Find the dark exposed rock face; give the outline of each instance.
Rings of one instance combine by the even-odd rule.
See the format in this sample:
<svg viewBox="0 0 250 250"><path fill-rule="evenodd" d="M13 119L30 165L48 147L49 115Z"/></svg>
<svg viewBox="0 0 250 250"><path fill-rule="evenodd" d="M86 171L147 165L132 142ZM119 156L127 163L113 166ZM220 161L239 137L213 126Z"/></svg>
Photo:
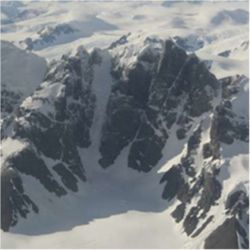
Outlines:
<svg viewBox="0 0 250 250"><path fill-rule="evenodd" d="M109 99L107 112L108 114L107 119L104 124L100 150L102 157L100 163L104 168L112 164L122 149L132 141L133 141L129 155L129 167L136 168L142 171L149 171L154 164L158 161L161 155L160 151L163 145L162 141L160 139L155 133L153 125L150 122L147 112L149 112L147 105L149 97L149 90L155 69L157 61L149 62L147 61L148 57L146 55L151 52L146 51L140 55L140 59L132 68L128 69L127 76L127 80L122 79L117 70L112 73L117 76L116 82ZM149 147L152 153L148 154Z"/></svg>
<svg viewBox="0 0 250 250"><path fill-rule="evenodd" d="M6 114L9 114L13 112L15 106L19 103L20 96L21 95L12 91L7 90L4 86L0 86L2 87L1 92L1 110L3 118Z"/></svg>
<svg viewBox="0 0 250 250"><path fill-rule="evenodd" d="M108 167L113 163L123 148L130 144L128 159L128 167L145 172L150 171L162 157L162 151L167 141L169 131L176 122L180 131L188 131L192 119L211 109L211 101L216 92L217 82L213 75L209 73L205 65L194 55L189 56L170 40L164 42L153 38L147 38L144 42L144 49L137 55L137 59L132 66L121 64L121 57L114 57L111 71L114 80L106 111L107 115L103 125L102 134L99 148L101 155L99 162L102 167ZM32 176L38 180L48 192L52 192L59 197L67 194L68 190L76 192L78 188L78 181L84 181L86 178L83 166L77 148L87 148L91 144L90 131L94 113L96 98L91 87L94 75L94 65L100 65L102 58L101 54L95 49L90 55L83 49L79 49L74 57L64 56L57 62L52 62L46 75L44 81L34 94L18 108L13 130L13 138L26 141L30 146L23 149L5 162L6 169L13 168L15 172ZM184 197L185 182L180 175L169 189L165 191L165 196L169 199L176 195L175 191L180 188L178 195ZM189 164L189 159L185 158L182 163L188 175L193 176L195 171ZM120 39L110 50L126 43L129 35ZM194 135L190 139L188 147L192 150L198 142ZM17 213L8 205L10 214L17 217ZM179 139L186 137L184 132L177 132ZM151 44L157 43L163 49L155 49ZM176 176L180 174L174 168L172 175ZM182 116L176 111L182 108ZM6 104L8 98L4 98Z"/></svg>
<svg viewBox="0 0 250 250"><path fill-rule="evenodd" d="M227 215L232 215L235 222L236 231L238 240L238 247L241 248L245 249L249 249L249 198L245 191L241 190L235 190L237 191L231 193L228 197L225 204L225 207Z"/></svg>
<svg viewBox="0 0 250 250"><path fill-rule="evenodd" d="M17 222L19 216L24 217L32 210L38 213L38 208L36 209L35 201L31 201L22 188L22 179L18 176L21 174L29 175L38 180L43 187L49 192L54 194L59 197L67 194L69 190L74 192L78 192L78 182L86 180L85 172L78 151L77 147L83 148L90 146L90 140L89 131L92 123L95 101L95 97L91 92L91 88L93 65L93 57L83 50L79 50L75 57L63 57L61 61L51 65L44 82L31 98L31 106L25 102L19 107L13 128L13 139L24 141L30 145L7 159L4 163L5 170L2 175L2 189L4 193L2 197L2 213L6 219L3 222L2 228L6 230ZM18 189L13 181L12 172L14 173L19 184Z"/></svg>
<svg viewBox="0 0 250 250"><path fill-rule="evenodd" d="M205 43L203 39L195 35L192 34L188 36L183 38L184 37L175 36L174 39L177 45L184 49L184 50L188 51L193 52L200 49L204 46Z"/></svg>
<svg viewBox="0 0 250 250"><path fill-rule="evenodd" d="M126 34L128 35L124 35L121 37L116 41L112 43L109 47L109 49L112 49L120 45L126 44L128 42L127 38L129 37L131 33Z"/></svg>
<svg viewBox="0 0 250 250"><path fill-rule="evenodd" d="M31 210L38 214L39 209L36 205L24 192L22 181L17 171L13 169L6 169L4 168L1 173L1 227L3 231L8 231L10 227L15 225L18 220L18 216L26 218L28 214Z"/></svg>
<svg viewBox="0 0 250 250"><path fill-rule="evenodd" d="M59 163L54 166L53 165L53 169L61 176L62 181L68 189L69 189L75 192L78 190L77 184L77 180L75 176L61 163Z"/></svg>
<svg viewBox="0 0 250 250"><path fill-rule="evenodd" d="M8 167L12 167L18 171L18 172L33 176L34 177L50 192L54 192L56 195L60 196L66 194L66 192L53 178L53 177L44 162L36 156L35 152L34 152L30 149L24 149L18 154L8 159Z"/></svg>
<svg viewBox="0 0 250 250"><path fill-rule="evenodd" d="M129 153L128 166L137 170L147 172L155 166L162 156L162 150L166 143L168 138L168 131L177 120L180 120L181 131L183 131L190 119L179 119L177 109L182 106L183 111L187 117L196 117L211 109L211 101L215 93L217 86L217 82L213 75L209 73L204 64L200 62L196 56L192 55L188 56L183 50L179 48L170 40L164 43L162 54L155 54L149 49L143 51L138 57L138 61L131 67L123 71L119 68L113 71L117 82L114 86L108 104L108 116L104 126L100 149L102 156L100 164L104 167L111 165L122 149L132 141ZM184 132L178 132L178 138L183 138ZM185 103L180 101L185 97ZM124 80L124 74L127 76Z"/></svg>
<svg viewBox="0 0 250 250"><path fill-rule="evenodd" d="M39 30L37 33L38 38L35 39L30 37L26 38L25 40L20 42L20 44L24 44L27 50L32 50L37 46L42 46L47 43L50 43L55 42L58 36L63 35L72 34L70 33L78 32L78 30L72 27L68 24L59 24L55 26L53 26L45 27Z"/></svg>
<svg viewBox="0 0 250 250"><path fill-rule="evenodd" d="M31 53L27 53L10 42L0 40L1 50L1 139L7 138L9 135L8 133L11 129L15 115L17 109L25 98L32 94L42 81L46 72L46 63L45 59ZM20 61L20 65L27 65L24 67L19 67L14 69L12 64L19 65L19 59ZM36 74L33 73L34 70Z"/></svg>
<svg viewBox="0 0 250 250"><path fill-rule="evenodd" d="M186 136L186 130L183 128L181 128L176 131L176 135L179 140L184 139Z"/></svg>
<svg viewBox="0 0 250 250"><path fill-rule="evenodd" d="M230 57L228 56L232 53L231 52L230 50L226 50L224 51L219 53L218 56L226 57Z"/></svg>
<svg viewBox="0 0 250 250"><path fill-rule="evenodd" d="M248 226L247 229L242 226L242 222L234 216L227 219L219 226L206 238L204 248L207 249L249 249L248 230Z"/></svg>
<svg viewBox="0 0 250 250"><path fill-rule="evenodd" d="M238 249L238 243L236 231L236 220L233 218L229 219L228 219L221 225L206 239L204 247L206 249Z"/></svg>
<svg viewBox="0 0 250 250"><path fill-rule="evenodd" d="M222 88L222 102L216 108L213 122L211 130L211 137L213 144L217 144L220 142L227 144L232 144L235 139L247 142L249 141L248 121L246 121L244 117L240 117L232 110L232 106L230 98L239 91L239 82L247 80L244 76L238 76L235 78L229 77L221 80Z"/></svg>
<svg viewBox="0 0 250 250"><path fill-rule="evenodd" d="M195 162L193 155L195 155L200 144L201 127L198 127L189 138L187 145L187 152L186 156L182 158L180 164L172 166L169 171L167 171L161 180L161 183L166 182L162 196L165 199L170 200L176 197L181 203L175 209L172 214L177 223L183 220L183 226L186 233L190 235L196 230L199 220L205 218L212 205L214 205L216 200L219 199L221 191L221 186L219 182L216 178L217 173L215 169L213 172L207 172L204 169L200 174L196 173L194 166ZM196 205L190 208L190 210L185 214L186 208L191 202L194 197L199 197L198 201L196 201ZM205 223L201 230L205 228L207 224L212 220L210 218L209 222ZM201 232L194 232L197 235Z"/></svg>
<svg viewBox="0 0 250 250"><path fill-rule="evenodd" d="M241 81L249 81L243 76L237 76L235 77L229 77L221 80L222 86L222 101L216 109L210 133L211 135L211 143L206 151L209 155L211 151L214 158L220 157L219 150L221 143L228 144L232 144L236 140L248 143L249 137L247 117L242 117L232 109L232 105L231 101L232 97L238 93ZM236 191L231 193L226 200L225 206L226 214L231 215L231 219L226 219L223 224L219 226L216 230L209 235L205 242L205 248L226 248L224 249L240 248L249 249L249 243L248 234L249 222L248 218L249 214L249 204L248 197L245 191L239 190L238 191L236 186Z"/></svg>
<svg viewBox="0 0 250 250"><path fill-rule="evenodd" d="M196 230L196 232L190 237L197 237L206 227L213 219L214 217L212 214L211 216L207 218L205 222L200 226L201 227Z"/></svg>
<svg viewBox="0 0 250 250"><path fill-rule="evenodd" d="M15 110L15 109L20 103L22 99L22 97L21 93L19 93L9 90L2 84L1 87L1 117L2 121L1 128L1 139L6 138L7 136L5 131L7 131L8 127L11 126L12 122L13 122L13 118L12 114Z"/></svg>
<svg viewBox="0 0 250 250"><path fill-rule="evenodd" d="M248 208L249 204L249 201L247 196L245 192L241 190L240 190L233 193L228 197L226 202L225 207L228 213L232 213L234 214L241 213L242 211L242 209Z"/></svg>
<svg viewBox="0 0 250 250"><path fill-rule="evenodd" d="M237 121L233 119L236 115L231 111L229 102L224 102L219 106L217 107L215 115L214 120L212 131L216 130L217 135L213 135L221 142L227 144L231 144L233 143L235 139L246 141L248 140L248 125L243 121L242 123Z"/></svg>
<svg viewBox="0 0 250 250"><path fill-rule="evenodd" d="M220 172L220 161L217 160L221 158L220 152L221 144L231 144L236 140L248 143L248 126L246 117L242 117L233 111L231 102L232 96L239 92L240 81L245 81L245 77L237 77L231 77L220 80L222 91L221 101L215 108L211 122L210 137L210 141L201 145L201 134L203 131L203 127L202 123L189 137L187 141L187 148L185 156L181 158L180 163L171 167L162 178L161 183L166 182L162 195L163 198L169 201L175 198L182 202L174 208L172 215L177 223L182 221L185 232L192 237L197 237L207 226L213 220L218 219L207 215L212 206L216 206L216 202L221 198L222 186L217 177ZM245 248L249 245L247 236L248 234L248 222L247 217L249 205L246 193L242 191L237 191L229 196L226 202L225 209L227 214L233 215L232 219L227 221L217 229L206 239L205 248L236 248L240 247ZM177 138L182 140L189 136L187 127L184 131L177 130ZM197 166L196 157L204 160L197 162L204 165L200 167L201 172L196 172ZM232 238L229 242L224 239L224 233ZM195 205L190 206L191 202L195 199ZM240 242L237 237L240 237Z"/></svg>
<svg viewBox="0 0 250 250"><path fill-rule="evenodd" d="M192 125L192 120L211 110L211 102L217 92L218 84L214 76L209 73L205 64L201 62L195 55L188 55L171 40L163 41L147 38L144 42L144 49L137 55L137 59L133 65L123 65L120 57L114 57L112 70L113 83L106 111L107 115L103 125L99 150L101 154L100 165L105 168L113 164L122 149L130 144L128 159L128 167L145 172L150 171L162 157L162 151L167 142L170 130L175 123L178 127L177 137L181 140L185 138ZM63 56L60 61L52 63L43 83L32 97L32 105L26 104L19 108L13 131L13 138L27 141L31 146L8 160L6 164L7 168L11 166L18 172L30 175L37 179L50 192L54 193L58 196L66 195L69 190L76 192L78 188L78 181L86 179L83 167L77 148L88 147L91 143L89 132L92 124L95 105L95 96L92 92L91 86L93 79L93 65L99 65L102 59L97 49L90 54L84 50L80 49L74 57ZM162 180L163 182L170 178L172 182L167 184L163 197L169 200L176 196L183 202L178 220L182 217L185 202L190 199L186 194L189 187L182 176L186 175L194 180L195 174L191 153L199 147L200 136L199 128L190 138L188 142L188 155L181 160L181 164L170 170ZM111 49L127 42L128 36L122 38ZM156 49L149 44L157 43L162 49ZM59 177L60 183L54 179L54 174ZM27 168L27 161L32 162L32 166ZM48 166L47 157L53 162ZM41 169L41 173L36 173L35 168Z"/></svg>
<svg viewBox="0 0 250 250"><path fill-rule="evenodd" d="M85 180L83 167L76 147L86 147L90 145L89 130L93 118L94 96L90 93L91 71L84 75L86 79L83 79L81 65L88 62L89 58L87 52L81 52L85 54L80 57L66 59L60 64L53 67L47 74L46 79L50 81L49 86L52 90L54 85L61 83L61 91L54 100L37 98L35 93L33 99L34 103L37 101L42 103L41 110L30 107L21 107L19 110L19 116L26 121L15 123L14 137L27 139L35 146L39 153L54 160L60 160L66 164L71 172L82 180ZM42 110L46 102L53 106L52 110L47 113ZM37 91L37 94L45 90L43 88Z"/></svg>
<svg viewBox="0 0 250 250"><path fill-rule="evenodd" d="M172 167L169 171L165 173L165 174L161 180L161 182L163 182L167 181L167 183L164 189L164 191L162 195L163 198L169 200L173 199L176 195L178 195L181 189L185 184L185 182L181 174L181 172L180 168L174 167Z"/></svg>

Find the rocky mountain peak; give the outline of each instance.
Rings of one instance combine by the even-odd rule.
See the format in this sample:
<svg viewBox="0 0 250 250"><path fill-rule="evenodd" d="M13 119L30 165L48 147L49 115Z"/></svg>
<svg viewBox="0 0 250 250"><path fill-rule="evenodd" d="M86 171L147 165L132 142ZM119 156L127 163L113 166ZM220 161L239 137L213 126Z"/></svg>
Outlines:
<svg viewBox="0 0 250 250"><path fill-rule="evenodd" d="M6 231L15 227L21 218L29 218L29 213L37 213L44 208L35 197L30 197L28 187L32 188L25 178L29 176L38 185L44 189L47 196L56 200L77 193L83 182L87 182L92 168L99 169L120 168L117 159L126 151L123 164L130 169L143 174L155 175L159 171L164 173L159 175L159 185L162 185L162 198L167 201L167 208L171 207L171 213L176 222L181 224L187 235L194 238L203 233L206 247L215 246L227 246L224 241L217 242L218 235L226 230L228 235L241 235L241 244L235 236L232 244L243 246L247 245L246 228L241 218L246 217L246 192L242 189L237 192L224 190L222 170L225 164L232 164L228 155L223 154L222 149L235 143L248 143L248 126L244 114L237 114L237 104L232 96L242 94L245 78L241 76L218 80L208 69L205 63L194 54L188 54L171 39L164 41L155 37L139 38L129 34L114 43L107 49L94 49L91 53L80 46L74 54L64 56L50 64L43 81L38 88L20 104L14 116L10 135L3 142L6 148L19 148L13 153L5 153L1 178L3 187L2 229ZM222 209L232 216L229 221L224 217L225 221L209 235L208 227L211 229L216 211ZM225 207L224 199L228 200Z"/></svg>

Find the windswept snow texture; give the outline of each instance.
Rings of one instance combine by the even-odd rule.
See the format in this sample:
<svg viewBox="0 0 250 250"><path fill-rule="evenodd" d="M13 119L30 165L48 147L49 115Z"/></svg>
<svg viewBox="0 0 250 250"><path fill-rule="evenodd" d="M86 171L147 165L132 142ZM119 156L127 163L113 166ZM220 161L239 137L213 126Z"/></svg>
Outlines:
<svg viewBox="0 0 250 250"><path fill-rule="evenodd" d="M177 249L240 248L249 249L248 229L249 205L249 51L249 14L247 1L141 1L3 1L1 9L1 66L2 140L1 151L2 215L1 248L28 249L41 248L142 248Z"/></svg>

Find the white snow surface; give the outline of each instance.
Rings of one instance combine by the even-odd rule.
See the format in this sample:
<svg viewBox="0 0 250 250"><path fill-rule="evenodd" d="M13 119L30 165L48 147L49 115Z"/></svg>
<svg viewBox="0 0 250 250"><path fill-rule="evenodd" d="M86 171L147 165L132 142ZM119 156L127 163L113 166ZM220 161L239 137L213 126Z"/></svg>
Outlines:
<svg viewBox="0 0 250 250"><path fill-rule="evenodd" d="M94 70L94 78L92 84L92 90L96 97L94 118L90 133L91 143L90 147L85 150L87 152L82 152L83 155L88 155L90 151L92 155L91 157L85 157L81 160L86 164L83 165L91 165L92 167L88 169L92 171L101 169L98 163L98 159L100 159L99 144L101 140L102 130L102 125L104 124L106 112L107 103L111 92L112 80L111 73L110 75L111 69L111 59L110 54L104 50L99 52L101 55L101 60L100 64L95 65ZM95 174L89 172L86 174L91 176ZM85 158L90 160L91 162L85 162Z"/></svg>
<svg viewBox="0 0 250 250"><path fill-rule="evenodd" d="M39 216L34 215L35 223L38 227L32 222L21 220L17 227L12 233L2 233L2 248L99 248L161 248L165 246L168 248L183 248L185 244L188 240L185 234L179 234L179 228L171 218L169 214L171 210L165 210L166 202L159 197L159 186L155 179L140 176L134 177L134 172L129 175L134 178L130 183L127 179L117 178L109 173L96 175L87 183L83 185L81 190L76 194L73 193L55 202L47 200L48 195L42 187L32 191L33 195L37 197L37 192L39 191L41 211L39 212ZM25 183L32 184L32 178L25 177ZM24 230L25 234L14 233L20 230ZM54 231L55 226L61 230ZM60 210L60 216L56 215ZM64 205L69 203L70 206Z"/></svg>
<svg viewBox="0 0 250 250"><path fill-rule="evenodd" d="M14 154L18 153L19 152L27 146L27 144L26 143L16 139L13 139L9 137L1 142L1 150L0 148L1 156L1 166L5 161L6 159Z"/></svg>

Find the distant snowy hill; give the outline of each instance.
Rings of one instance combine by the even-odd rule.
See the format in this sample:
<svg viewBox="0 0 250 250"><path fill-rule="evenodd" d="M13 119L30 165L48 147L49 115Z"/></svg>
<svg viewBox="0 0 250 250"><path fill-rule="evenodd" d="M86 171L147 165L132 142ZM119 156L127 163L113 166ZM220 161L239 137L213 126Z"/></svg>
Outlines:
<svg viewBox="0 0 250 250"><path fill-rule="evenodd" d="M7 88L12 91L20 92L26 97L33 93L36 88L38 87L44 77L46 69L46 61L42 58L32 53L27 52L18 48L12 44L6 41L1 41L1 57L2 75L1 79L2 83L2 87Z"/></svg>
<svg viewBox="0 0 250 250"><path fill-rule="evenodd" d="M113 248L226 249L249 248L249 168L249 96L248 55L249 47L246 3L199 2L195 3L137 2L50 2L24 2L19 4L9 3L2 11L2 17L9 21L2 22L1 62L2 66L2 127L1 168L2 198L1 208L2 248Z"/></svg>
<svg viewBox="0 0 250 250"><path fill-rule="evenodd" d="M46 63L45 59L31 53L28 53L18 48L9 42L5 41L1 41L1 107L1 122L3 121L2 127L3 126L7 128L1 133L4 133L8 131L7 127L8 127L13 114L17 108L25 98L32 94L36 88L40 85L45 75L46 69Z"/></svg>
<svg viewBox="0 0 250 250"><path fill-rule="evenodd" d="M24 41L20 41L20 45L29 50L40 50L50 46L57 45L63 43L67 43L75 40L79 38L88 37L95 33L95 32L108 30L112 30L116 29L116 25L111 25L100 19L95 17L91 17L83 22L71 22L63 24L58 24L54 26L47 26L38 31L34 36L26 38Z"/></svg>
<svg viewBox="0 0 250 250"><path fill-rule="evenodd" d="M211 19L212 24L216 25L220 25L226 22L231 22L234 24L248 24L249 22L249 12L246 10L241 9L238 9L230 11L224 10L219 12Z"/></svg>

